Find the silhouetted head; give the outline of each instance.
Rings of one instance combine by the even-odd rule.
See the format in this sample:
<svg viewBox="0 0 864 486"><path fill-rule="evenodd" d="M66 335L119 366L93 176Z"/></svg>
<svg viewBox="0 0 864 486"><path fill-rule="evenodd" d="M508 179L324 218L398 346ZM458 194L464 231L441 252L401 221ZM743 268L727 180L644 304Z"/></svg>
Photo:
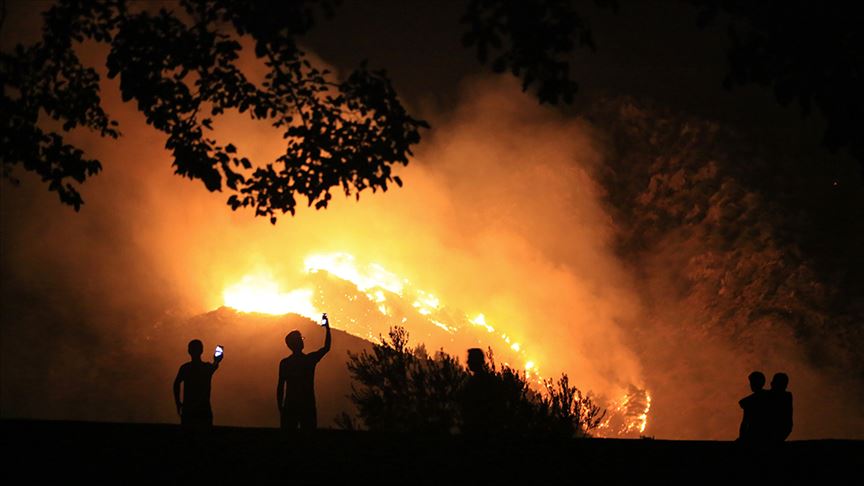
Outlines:
<svg viewBox="0 0 864 486"><path fill-rule="evenodd" d="M772 379L771 384L771 389L777 391L785 391L788 385L789 379L787 374L781 372L775 374Z"/></svg>
<svg viewBox="0 0 864 486"><path fill-rule="evenodd" d="M764 387L766 380L765 376L762 372L754 371L748 377L751 389L751 390L755 392L760 390Z"/></svg>
<svg viewBox="0 0 864 486"><path fill-rule="evenodd" d="M285 343L289 349L296 353L301 351L304 347L303 337L299 331L295 330L287 334L285 338Z"/></svg>
<svg viewBox="0 0 864 486"><path fill-rule="evenodd" d="M485 371L485 355L482 349L478 348L472 348L468 350L467 361L468 369L475 373Z"/></svg>
<svg viewBox="0 0 864 486"><path fill-rule="evenodd" d="M201 340L195 339L190 341L188 345L188 352L191 357L195 358L199 358L203 352L203 344Z"/></svg>

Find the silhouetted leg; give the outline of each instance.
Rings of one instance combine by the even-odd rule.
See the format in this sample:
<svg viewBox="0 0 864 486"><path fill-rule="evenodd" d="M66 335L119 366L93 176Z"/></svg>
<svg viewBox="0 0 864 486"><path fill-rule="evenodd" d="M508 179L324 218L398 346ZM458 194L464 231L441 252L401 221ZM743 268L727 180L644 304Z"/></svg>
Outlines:
<svg viewBox="0 0 864 486"><path fill-rule="evenodd" d="M291 407L287 405L283 407L283 412L280 418L280 425L282 430L289 431L296 431L298 428L298 423L300 418L295 407Z"/></svg>
<svg viewBox="0 0 864 486"><path fill-rule="evenodd" d="M181 415L181 423L184 427L203 428L208 428L213 426L213 417L212 410L209 406L205 407L189 408L184 408Z"/></svg>
<svg viewBox="0 0 864 486"><path fill-rule="evenodd" d="M314 403L311 407L307 407L300 419L300 426L301 430L308 431L317 430L317 412Z"/></svg>

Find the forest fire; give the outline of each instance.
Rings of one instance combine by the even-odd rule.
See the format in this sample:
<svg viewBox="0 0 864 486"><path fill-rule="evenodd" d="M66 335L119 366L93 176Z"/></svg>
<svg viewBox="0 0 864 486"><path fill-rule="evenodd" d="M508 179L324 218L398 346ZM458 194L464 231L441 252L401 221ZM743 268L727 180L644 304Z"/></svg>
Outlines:
<svg viewBox="0 0 864 486"><path fill-rule="evenodd" d="M639 389L635 387L631 387L628 393L620 399L610 404L606 419L598 427L601 433L610 436L627 436L644 433L648 422L648 416L651 406L651 396L648 390ZM620 419L625 416L625 420Z"/></svg>
<svg viewBox="0 0 864 486"><path fill-rule="evenodd" d="M569 412L558 421L574 431L571 409L588 410L581 429L596 437L658 437L661 441L585 441L543 455L528 443L493 448L498 461L525 457L526 484L544 482L532 475L579 456L607 483L610 457L627 466L628 480L653 482L675 470L688 480L715 470L678 453L664 441L732 441L747 430L748 373L763 372L789 426L794 393L794 440L864 438L864 195L861 91L851 82L863 73L858 10L803 1L777 8L774 2L622 2L621 9L563 1L359 2L198 0L145 2L128 0L0 0L3 168L0 178L0 419L52 421L41 426L74 443L79 436L55 421L177 424L196 404L166 393L187 355L197 365L197 340L204 342L200 362L225 357L207 388L213 426L270 428L282 425L286 407L272 400L294 328L306 338L306 351L325 350L313 380L319 428L376 428L352 390L365 384L351 361L387 338L413 349L420 367L443 364L462 380L469 349L490 350L487 360L519 373L517 393L547 400L530 410ZM345 470L414 470L456 477L457 467L427 469L427 463L459 464L443 456L432 462L412 446L369 447L365 435L339 432L347 447L315 449L300 469L343 457ZM142 464L174 474L165 448L134 454L113 439L99 443L135 463L112 477L135 477ZM71 459L65 442L49 455L39 445L59 442L30 435L31 463L86 464L99 450ZM413 436L466 463L482 463L418 432L437 421L423 406L420 420L405 421ZM470 389L446 379L413 387L425 396L444 383L452 396ZM655 453L617 458L603 442ZM476 394L487 404L519 403L494 392ZM437 424L470 424L464 409L448 405L454 420ZM811 445L802 443L793 462L796 478ZM512 465L485 461L502 476L512 475ZM388 407L379 431L401 416ZM136 425L127 436L133 444L146 434ZM333 330L316 325L327 312ZM398 376L374 368L369 377ZM220 454L245 448L219 447Z"/></svg>
<svg viewBox="0 0 864 486"><path fill-rule="evenodd" d="M319 312L312 303L312 290L303 288L293 290L289 292L282 292L278 284L270 275L247 275L239 282L225 289L223 293L224 304L239 311L246 312L254 312L277 315L292 313L313 319Z"/></svg>
<svg viewBox="0 0 864 486"><path fill-rule="evenodd" d="M449 309L442 315L444 307L433 293L414 287L409 280L399 277L377 263L358 265L355 256L342 252L323 254L312 254L304 259L304 269L307 276L321 272L353 285L356 294L347 293L342 296L350 302L356 301L361 294L385 318L388 325L407 325L409 316L400 311L396 316L396 308L407 310L406 302L410 302L410 307L422 318L426 318L438 328L450 334L454 334L467 327L463 323L469 323L495 336L495 328L486 323L485 315L481 313L472 318L465 315L455 317ZM275 315L292 313L316 320L324 310L340 304L325 297L326 293L319 288L317 293L306 286L285 291L272 275L259 273L244 276L240 281L227 287L223 292L223 305L244 312L255 312ZM537 374L536 360L528 359L522 344L512 341L506 333L499 333L500 341L482 343L489 346L505 349L516 354L508 358L524 362L524 369L532 374ZM334 312L330 317L334 325L358 336L369 338L375 337L352 324L357 320ZM399 303L390 303L394 299L398 299Z"/></svg>
<svg viewBox="0 0 864 486"><path fill-rule="evenodd" d="M304 259L303 274L306 280L300 287L287 290L271 275L265 272L246 275L240 281L225 288L223 295L224 305L239 311L277 315L294 313L316 321L323 312L327 312L334 327L366 339L375 340L396 325L404 327L414 336L419 336L414 344L422 344L431 349L442 349L459 357L468 347L492 348L496 361L520 370L539 387L548 376L541 374L536 354L529 354L530 346L516 341L507 333L489 323L484 313L467 314L444 304L435 293L416 287L410 280L397 275L378 263L360 264L354 255L344 252L312 253ZM650 400L648 392L631 384L627 394L617 399L607 400L607 417L599 429L604 436L630 436L644 432L647 423Z"/></svg>

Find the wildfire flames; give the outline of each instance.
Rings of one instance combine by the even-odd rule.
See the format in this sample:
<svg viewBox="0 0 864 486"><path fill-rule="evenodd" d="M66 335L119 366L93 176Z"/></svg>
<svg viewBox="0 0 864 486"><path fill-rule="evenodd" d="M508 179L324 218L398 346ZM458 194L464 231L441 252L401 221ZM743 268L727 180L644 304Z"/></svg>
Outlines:
<svg viewBox="0 0 864 486"><path fill-rule="evenodd" d="M277 315L292 313L312 318L319 312L311 302L313 293L311 289L300 288L287 292L282 292L277 282L269 275L246 275L240 282L225 289L223 293L224 305L243 312L254 312Z"/></svg>
<svg viewBox="0 0 864 486"><path fill-rule="evenodd" d="M412 286L410 282L388 271L381 265L372 263L362 267L358 266L353 256L346 253L312 254L304 260L306 274L324 273L350 283L371 302L383 317L395 317L394 305L388 303L388 294L411 302L411 307L437 327L449 334L454 334L464 328L441 314L443 308L439 299L432 293ZM244 276L241 281L226 288L223 293L224 305L243 312L255 312L275 315L293 313L315 320L329 307L316 298L313 290L305 287L284 291L272 275L264 273ZM527 354L520 343L512 341L506 333L497 333L494 327L487 323L483 312L472 316L463 315L461 320L479 328L501 340L497 344L521 357L526 372L537 374L536 360L527 358ZM353 334L369 338L375 337L352 326L353 319L346 322L346 317L334 314L330 317L333 325ZM401 319L389 322L400 324L408 323L408 316L401 315ZM345 295L349 301L356 300L357 295Z"/></svg>
<svg viewBox="0 0 864 486"><path fill-rule="evenodd" d="M606 419L598 427L604 435L621 436L628 436L636 434L642 434L645 430L651 405L651 397L648 391L631 385L627 394L618 400L609 405Z"/></svg>
<svg viewBox="0 0 864 486"><path fill-rule="evenodd" d="M305 282L293 289L283 288L277 277L265 271L246 275L223 290L223 304L239 311L278 315L292 313L316 320L327 311L332 326L361 337L373 340L386 333L392 325L401 325L420 338L413 340L433 349L443 349L458 355L467 347L490 347L495 351L494 358L504 364L521 368L530 379L539 384L543 379L538 363L544 362L529 347L493 326L483 312L469 313L449 308L432 292L418 287L376 263L360 264L350 253L309 254L304 261ZM645 431L651 399L647 391L631 384L625 395L606 404L607 418L599 428L601 434L612 436L631 436Z"/></svg>

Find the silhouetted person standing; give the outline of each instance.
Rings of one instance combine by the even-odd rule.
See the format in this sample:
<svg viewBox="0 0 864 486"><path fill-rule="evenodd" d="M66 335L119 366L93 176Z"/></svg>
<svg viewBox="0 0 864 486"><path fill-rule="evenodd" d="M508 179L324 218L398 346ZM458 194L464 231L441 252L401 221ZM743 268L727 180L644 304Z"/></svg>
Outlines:
<svg viewBox="0 0 864 486"><path fill-rule="evenodd" d="M473 436L487 436L500 430L502 424L498 423L500 419L500 398L494 378L489 371L485 362L485 355L482 349L476 348L468 349L467 362L468 368L471 374L464 386L462 393L462 433Z"/></svg>
<svg viewBox="0 0 864 486"><path fill-rule="evenodd" d="M772 379L769 393L770 401L770 429L771 441L776 442L782 442L786 440L790 434L793 426L793 405L792 394L786 390L789 380L788 375L781 372L774 375Z"/></svg>
<svg viewBox="0 0 864 486"><path fill-rule="evenodd" d="M181 424L188 427L203 428L212 426L213 416L210 402L211 380L213 373L217 370L222 359L222 354L214 357L214 363L204 362L200 359L203 352L203 344L200 340L196 339L189 342L188 351L191 361L182 365L179 369L173 385L173 390L176 408L181 418ZM180 392L181 382L183 386L182 402Z"/></svg>
<svg viewBox="0 0 864 486"><path fill-rule="evenodd" d="M754 370L748 377L752 393L738 402L743 411L743 416L739 431L739 441L754 443L764 443L769 440L770 428L770 397L764 387L766 379L763 373Z"/></svg>
<svg viewBox="0 0 864 486"><path fill-rule="evenodd" d="M280 412L281 428L288 430L314 430L317 426L317 414L314 390L314 376L316 365L331 348L331 333L326 313L323 320L326 333L324 346L317 351L307 354L303 354L304 342L301 332L294 330L286 336L285 341L292 354L281 361L279 365L279 374L277 386L277 405Z"/></svg>

